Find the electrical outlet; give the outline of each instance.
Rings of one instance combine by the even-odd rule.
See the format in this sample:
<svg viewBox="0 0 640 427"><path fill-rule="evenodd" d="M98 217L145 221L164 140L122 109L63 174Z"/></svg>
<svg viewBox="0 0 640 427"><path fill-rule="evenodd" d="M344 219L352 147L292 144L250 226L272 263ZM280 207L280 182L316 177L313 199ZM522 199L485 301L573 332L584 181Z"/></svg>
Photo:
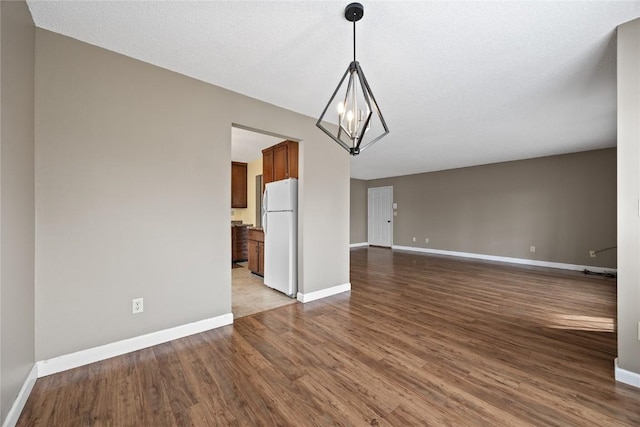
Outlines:
<svg viewBox="0 0 640 427"><path fill-rule="evenodd" d="M429 243L429 238L425 238L425 243Z"/></svg>
<svg viewBox="0 0 640 427"><path fill-rule="evenodd" d="M143 298L137 298L132 300L132 312L133 314L137 314L142 313L144 309L143 302Z"/></svg>
<svg viewBox="0 0 640 427"><path fill-rule="evenodd" d="M536 249L536 247L534 246L530 246L530 252L535 253Z"/></svg>
<svg viewBox="0 0 640 427"><path fill-rule="evenodd" d="M416 242L416 237L413 237L412 240L414 242Z"/></svg>
<svg viewBox="0 0 640 427"><path fill-rule="evenodd" d="M596 251L592 250L591 251L590 249L589 254L591 258L596 258Z"/></svg>

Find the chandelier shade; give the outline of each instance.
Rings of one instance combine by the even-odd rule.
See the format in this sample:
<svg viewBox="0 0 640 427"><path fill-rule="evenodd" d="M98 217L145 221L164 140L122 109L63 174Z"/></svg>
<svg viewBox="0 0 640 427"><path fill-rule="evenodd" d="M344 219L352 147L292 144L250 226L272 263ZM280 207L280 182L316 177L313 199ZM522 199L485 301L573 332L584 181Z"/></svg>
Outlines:
<svg viewBox="0 0 640 427"><path fill-rule="evenodd" d="M345 10L345 18L354 24L354 58L343 75L334 92L319 118L316 125L342 147L354 156L359 154L389 133L388 128L362 69L356 58L355 43L355 22L362 18L364 10L360 3L351 3ZM334 126L326 126L327 123Z"/></svg>

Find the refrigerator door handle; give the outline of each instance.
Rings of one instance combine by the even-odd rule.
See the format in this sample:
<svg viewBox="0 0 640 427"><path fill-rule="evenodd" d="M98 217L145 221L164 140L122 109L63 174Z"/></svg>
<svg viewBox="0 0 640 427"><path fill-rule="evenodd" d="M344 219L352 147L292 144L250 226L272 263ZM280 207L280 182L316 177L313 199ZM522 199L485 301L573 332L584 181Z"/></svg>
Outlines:
<svg viewBox="0 0 640 427"><path fill-rule="evenodd" d="M268 227L267 224L268 220L268 216L266 212L264 214L263 212L262 224L263 232L264 236L266 236Z"/></svg>
<svg viewBox="0 0 640 427"><path fill-rule="evenodd" d="M267 204L268 202L267 191L266 187L263 195L262 212L262 224L263 232L266 236L267 230Z"/></svg>

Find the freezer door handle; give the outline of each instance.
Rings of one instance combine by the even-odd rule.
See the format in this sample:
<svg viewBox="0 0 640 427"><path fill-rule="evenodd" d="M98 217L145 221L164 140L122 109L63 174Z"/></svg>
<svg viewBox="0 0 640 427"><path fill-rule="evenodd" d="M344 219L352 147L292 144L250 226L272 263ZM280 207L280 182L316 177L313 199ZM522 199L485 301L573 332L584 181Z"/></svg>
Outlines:
<svg viewBox="0 0 640 427"><path fill-rule="evenodd" d="M263 195L263 200L262 207L263 215L268 209L268 205L267 207L268 199L267 195L268 191L268 187L267 189L265 185L265 189Z"/></svg>

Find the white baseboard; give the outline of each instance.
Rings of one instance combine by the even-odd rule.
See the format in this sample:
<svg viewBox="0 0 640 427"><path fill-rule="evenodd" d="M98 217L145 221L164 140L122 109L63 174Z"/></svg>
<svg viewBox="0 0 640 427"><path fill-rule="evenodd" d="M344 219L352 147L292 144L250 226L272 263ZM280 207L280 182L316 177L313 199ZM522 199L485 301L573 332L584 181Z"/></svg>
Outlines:
<svg viewBox="0 0 640 427"><path fill-rule="evenodd" d="M14 427L17 423L24 407L37 379L37 367L34 363L34 367L30 371L21 388L2 425L2 427Z"/></svg>
<svg viewBox="0 0 640 427"><path fill-rule="evenodd" d="M363 242L359 243L352 243L350 244L350 248L364 247L369 246L369 243L367 242Z"/></svg>
<svg viewBox="0 0 640 427"><path fill-rule="evenodd" d="M233 323L233 313L223 315L163 330L80 351L46 360L37 362L37 374L38 378L64 371L124 354L202 332L231 324Z"/></svg>
<svg viewBox="0 0 640 427"><path fill-rule="evenodd" d="M617 357L614 361L615 375L615 380L622 383L635 387L640 388L640 374L634 372L628 371L619 367Z"/></svg>
<svg viewBox="0 0 640 427"><path fill-rule="evenodd" d="M298 292L297 296L297 300L303 303L311 302L312 301L327 297L344 292L351 291L351 283L347 283L345 284L339 285L329 288L309 293L303 294Z"/></svg>
<svg viewBox="0 0 640 427"><path fill-rule="evenodd" d="M426 248L393 245L391 249L427 253L452 256L485 260L525 265L545 267L569 270L574 270L581 271L587 269L594 272L603 273L609 272L616 273L617 269L570 264L545 261L508 257L480 254L442 250Z"/></svg>

